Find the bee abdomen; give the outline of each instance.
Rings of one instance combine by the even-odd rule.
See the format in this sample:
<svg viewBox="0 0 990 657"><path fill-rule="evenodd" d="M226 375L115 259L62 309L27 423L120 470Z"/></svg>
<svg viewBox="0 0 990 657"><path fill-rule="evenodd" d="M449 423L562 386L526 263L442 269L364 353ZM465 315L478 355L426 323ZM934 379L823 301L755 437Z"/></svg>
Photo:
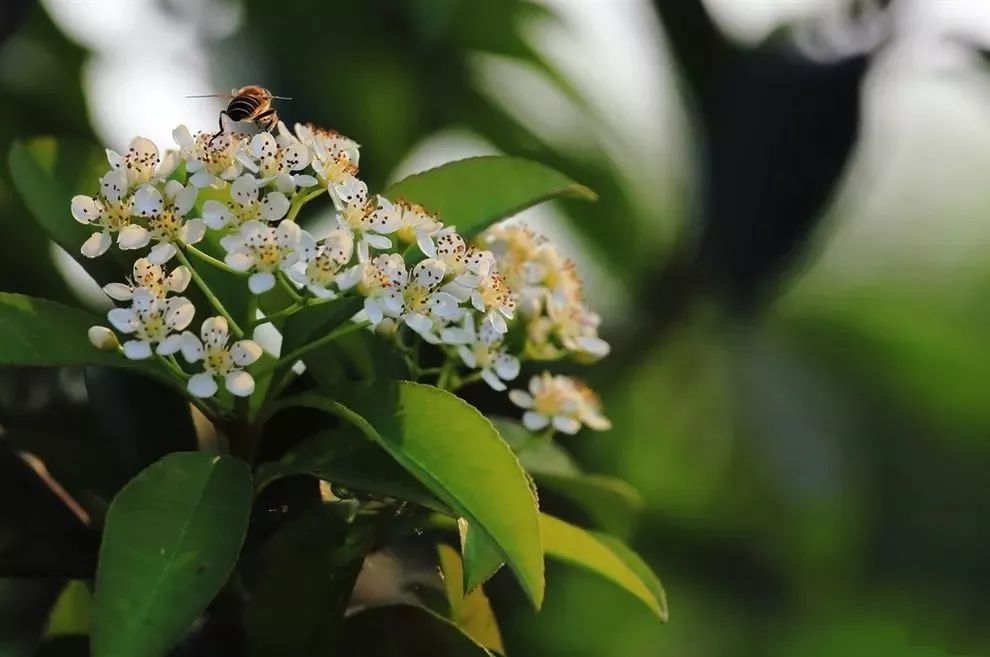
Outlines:
<svg viewBox="0 0 990 657"><path fill-rule="evenodd" d="M227 108L227 114L231 120L238 121L244 120L250 118L260 105L260 100L255 98L244 96L240 96L232 99Z"/></svg>

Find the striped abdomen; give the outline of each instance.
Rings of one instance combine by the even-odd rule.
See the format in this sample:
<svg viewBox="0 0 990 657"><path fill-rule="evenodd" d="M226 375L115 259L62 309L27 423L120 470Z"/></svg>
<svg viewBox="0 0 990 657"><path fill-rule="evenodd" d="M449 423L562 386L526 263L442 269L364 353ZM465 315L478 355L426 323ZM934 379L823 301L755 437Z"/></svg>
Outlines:
<svg viewBox="0 0 990 657"><path fill-rule="evenodd" d="M249 119L255 115L263 103L263 99L246 95L239 95L231 100L226 111L230 119L236 121L241 121Z"/></svg>

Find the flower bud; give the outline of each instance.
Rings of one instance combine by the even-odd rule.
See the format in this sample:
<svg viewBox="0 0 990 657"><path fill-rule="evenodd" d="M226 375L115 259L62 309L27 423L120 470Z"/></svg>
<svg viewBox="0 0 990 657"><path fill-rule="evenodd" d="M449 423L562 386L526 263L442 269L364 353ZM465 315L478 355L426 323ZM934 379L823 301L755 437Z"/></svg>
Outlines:
<svg viewBox="0 0 990 657"><path fill-rule="evenodd" d="M88 336L91 343L98 349L105 351L116 351L120 346L118 339L114 332L108 328L101 326L93 326L88 329Z"/></svg>

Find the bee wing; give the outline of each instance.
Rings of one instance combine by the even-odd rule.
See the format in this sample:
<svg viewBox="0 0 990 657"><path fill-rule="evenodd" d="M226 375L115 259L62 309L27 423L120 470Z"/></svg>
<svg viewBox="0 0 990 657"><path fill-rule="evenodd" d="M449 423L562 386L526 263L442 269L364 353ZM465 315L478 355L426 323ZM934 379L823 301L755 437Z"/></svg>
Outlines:
<svg viewBox="0 0 990 657"><path fill-rule="evenodd" d="M234 96L231 94L204 94L202 95L188 95L184 98L231 98Z"/></svg>

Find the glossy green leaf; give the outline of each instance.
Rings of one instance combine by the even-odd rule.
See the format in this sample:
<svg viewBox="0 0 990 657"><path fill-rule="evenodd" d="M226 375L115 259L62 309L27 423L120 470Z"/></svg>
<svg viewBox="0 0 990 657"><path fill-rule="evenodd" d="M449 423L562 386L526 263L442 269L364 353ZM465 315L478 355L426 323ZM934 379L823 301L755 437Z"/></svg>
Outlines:
<svg viewBox="0 0 990 657"><path fill-rule="evenodd" d="M484 647L501 654L505 651L497 621L489 599L482 588L478 587L465 593L463 564L459 552L445 544L439 544L437 548L439 565L450 610L450 619L467 634Z"/></svg>
<svg viewBox="0 0 990 657"><path fill-rule="evenodd" d="M94 325L107 325L103 318L80 309L49 301L11 293L0 293L0 365L52 366L57 365L79 366L88 364L141 369L155 374L160 371L154 361L131 361L118 353L98 350L88 341L87 330Z"/></svg>
<svg viewBox="0 0 990 657"><path fill-rule="evenodd" d="M390 186L384 195L393 200L402 198L421 205L438 214L444 223L456 227L459 233L469 239L490 225L542 202L557 198L576 198L593 201L597 196L589 189L545 165L525 159L505 156L484 156L455 161L406 178Z"/></svg>
<svg viewBox="0 0 990 657"><path fill-rule="evenodd" d="M492 653L450 621L424 608L410 605L393 605L371 608L357 613L347 619L344 626L344 641L339 654L358 655L373 657L405 657L425 655L442 655L446 657L492 657Z"/></svg>
<svg viewBox="0 0 990 657"><path fill-rule="evenodd" d="M533 474L539 489L547 494L555 494L564 500L573 504L584 513L593 525L617 536L627 537L634 527L636 517L642 507L642 499L633 487L619 479L602 475L580 474L569 476L550 474Z"/></svg>
<svg viewBox="0 0 990 657"><path fill-rule="evenodd" d="M93 657L163 656L201 614L225 582L236 561L246 533L252 497L251 475L248 466L238 459L193 452L182 452L169 455L138 474L113 500L107 516L97 572L92 634Z"/></svg>
<svg viewBox="0 0 990 657"><path fill-rule="evenodd" d="M322 432L307 439L290 449L278 462L264 465L264 474L259 476L266 484L278 477L291 474L307 474L345 488L381 496L386 496L416 503L441 512L450 513L449 509L432 494L426 487L413 477L379 446L369 441L355 428L350 425L345 425L335 430Z"/></svg>
<svg viewBox="0 0 990 657"><path fill-rule="evenodd" d="M637 598L662 620L666 620L667 612L665 596L659 582L640 559L621 543L610 538L597 535L548 515L541 514L541 524L544 547L548 557L579 567L605 578Z"/></svg>
<svg viewBox="0 0 990 657"><path fill-rule="evenodd" d="M281 405L312 407L334 414L358 427L364 434L384 448L392 457L448 507L490 538L535 605L541 605L544 589L542 548L540 541L537 501L529 480L511 450L483 415L460 398L431 386L408 382L389 382L350 389L344 402L312 395L303 395L285 400Z"/></svg>
<svg viewBox="0 0 990 657"><path fill-rule="evenodd" d="M13 143L8 159L12 177L23 201L34 219L54 241L76 259L101 284L123 279L123 275L129 273L128 257L113 250L102 258L90 259L80 255L80 246L95 231L75 221L70 212L71 198L78 194L95 194L98 190L98 178L110 168L101 153L89 142L56 139L45 137Z"/></svg>

